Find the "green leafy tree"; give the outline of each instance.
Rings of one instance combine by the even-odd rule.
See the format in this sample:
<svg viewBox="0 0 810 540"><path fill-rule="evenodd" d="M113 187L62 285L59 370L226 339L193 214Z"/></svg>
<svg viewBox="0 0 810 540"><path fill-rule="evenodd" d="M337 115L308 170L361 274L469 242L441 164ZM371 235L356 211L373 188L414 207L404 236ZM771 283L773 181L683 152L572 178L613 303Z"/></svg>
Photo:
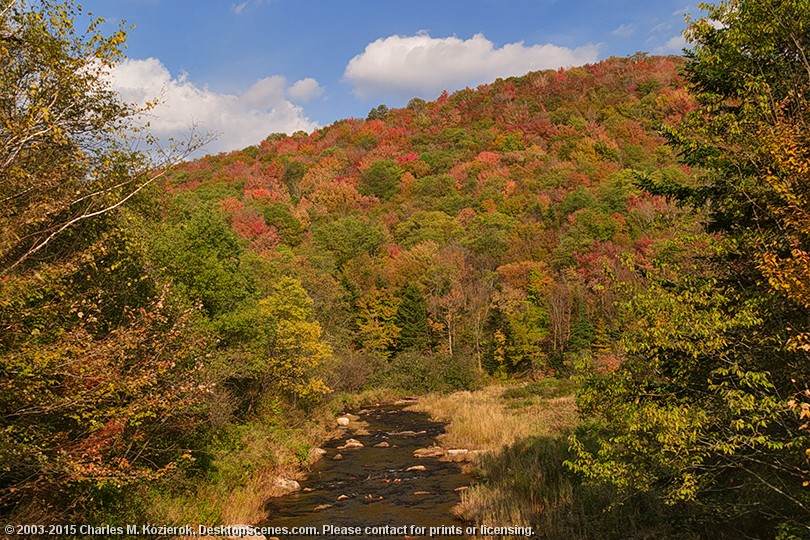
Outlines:
<svg viewBox="0 0 810 540"><path fill-rule="evenodd" d="M243 414L248 414L269 395L280 393L292 398L312 403L330 391L318 374L321 364L331 356L331 348L321 340L322 334L320 323L314 318L312 300L296 278L282 277L273 286L271 294L255 303L231 311L214 321L213 326L221 338L217 376L233 393Z"/></svg>
<svg viewBox="0 0 810 540"><path fill-rule="evenodd" d="M374 352L382 357L388 357L398 341L402 329L398 324L396 319L401 301L385 289L373 288L357 300L357 341L364 349Z"/></svg>
<svg viewBox="0 0 810 540"><path fill-rule="evenodd" d="M424 241L433 241L442 246L459 237L463 231L457 220L443 212L437 211L417 211L396 227L396 235L404 247L412 247Z"/></svg>
<svg viewBox="0 0 810 540"><path fill-rule="evenodd" d="M375 162L367 169L361 173L360 183L358 189L361 194L368 195L373 195L382 200L388 200L400 190L401 178L403 170L395 161L386 159Z"/></svg>
<svg viewBox="0 0 810 540"><path fill-rule="evenodd" d="M363 253L375 254L384 240L384 235L378 226L367 223L355 216L350 216L342 219L316 224L313 228L314 241L317 246L332 253L338 266L341 266L351 259Z"/></svg>
<svg viewBox="0 0 810 540"><path fill-rule="evenodd" d="M464 245L475 253L490 257L493 260L497 260L509 246L510 234L515 225L515 219L500 212L494 212L487 214L479 214L472 219L467 232L463 240Z"/></svg>
<svg viewBox="0 0 810 540"><path fill-rule="evenodd" d="M313 316L312 301L297 279L286 277L280 279L275 286L272 294L259 302L259 316L258 325L261 330L261 337L258 342L261 362L267 364L262 369L264 376L269 378L272 387L304 399L318 398L328 392L328 388L317 374L318 369L324 360L331 355L331 350L321 339L321 326Z"/></svg>
<svg viewBox="0 0 810 540"><path fill-rule="evenodd" d="M109 86L107 72L120 60L125 34L120 29L108 37L98 31L101 20L93 21L84 33L78 33L72 24L79 10L70 2L40 1L27 5L24 1L5 0L0 5L0 165L0 229L0 272L5 275L22 264L52 259L54 253L61 253L66 246L87 241L87 222L112 212L164 174L172 159L159 163L152 162L147 154L130 148L130 134L138 131L135 121L140 111L123 103ZM174 159L181 157L185 152L178 152Z"/></svg>
<svg viewBox="0 0 810 540"><path fill-rule="evenodd" d="M302 237L304 231L302 225L299 220L294 217L286 205L277 202L269 205L263 206L260 209L265 218L267 224L276 228L283 242L290 246L296 246L301 243Z"/></svg>
<svg viewBox="0 0 810 540"><path fill-rule="evenodd" d="M223 214L207 205L201 204L174 223L168 222L158 227L153 236L155 259L161 266L169 279L193 301L199 301L208 314L213 317L234 309L238 304L255 295L256 287L250 274L242 265L243 248L234 232L226 223Z"/></svg>
<svg viewBox="0 0 810 540"><path fill-rule="evenodd" d="M500 291L494 295L494 301L485 328L488 337L483 356L483 365L490 372L501 377L548 368L542 346L548 335L549 325L548 314L541 303L547 286L547 278L534 270L523 269L525 282L519 288L507 282L501 284ZM500 267L499 271L507 276L510 269L521 267L519 263Z"/></svg>
<svg viewBox="0 0 810 540"><path fill-rule="evenodd" d="M768 537L810 534L810 510L807 417L810 380L806 284L808 266L807 165L808 92L810 88L810 4L804 1L731 0L708 6L708 17L692 22L687 33L693 44L684 73L700 107L667 135L689 165L704 170L697 185L674 186L644 180L646 188L708 209L708 229L714 237L704 238L704 255L684 260L677 270L659 269L652 283L623 308L629 330L625 340L626 360L616 373L592 376L579 399L585 412L603 420L609 434L595 450L575 441L578 458L572 466L585 474L633 490L651 491L675 506L703 533Z"/></svg>
<svg viewBox="0 0 810 540"><path fill-rule="evenodd" d="M384 119L389 113L389 108L385 104L381 104L376 107L371 109L367 116L367 120L380 120Z"/></svg>
<svg viewBox="0 0 810 540"><path fill-rule="evenodd" d="M70 1L0 1L0 390L0 514L22 516L36 523L80 521L114 493L164 477L193 460L192 448L204 413L199 375L206 338L194 330L195 311L182 306L152 273L145 242L138 231L137 203L152 205L145 188L166 172L167 162L157 163L129 146L138 111L120 101L110 87L106 72L120 59L124 33L119 30L106 37L99 30L101 21L93 21L83 33L73 26L81 11Z"/></svg>

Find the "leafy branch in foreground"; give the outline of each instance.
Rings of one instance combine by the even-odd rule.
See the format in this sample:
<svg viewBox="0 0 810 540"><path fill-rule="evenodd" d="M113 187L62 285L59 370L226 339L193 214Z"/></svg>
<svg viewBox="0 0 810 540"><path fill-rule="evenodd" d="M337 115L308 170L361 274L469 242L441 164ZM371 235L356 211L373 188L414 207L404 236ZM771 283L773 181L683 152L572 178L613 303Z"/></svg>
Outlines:
<svg viewBox="0 0 810 540"><path fill-rule="evenodd" d="M0 14L0 513L42 523L84 515L100 504L106 490L120 490L139 481L160 478L194 461L189 449L204 416L202 366L207 337L194 329L195 307L177 300L168 286L155 277L131 207L170 166L193 149L199 140L160 155L135 148L135 141L156 142L138 127L138 115L146 110L122 103L110 85L110 69L120 60L125 34L121 29L106 37L99 30L101 20L92 21L85 32L76 32L74 21L82 12L71 2L2 0Z"/></svg>
<svg viewBox="0 0 810 540"><path fill-rule="evenodd" d="M0 191L0 227L4 232L0 241L0 275L5 275L26 262L53 260L65 245L81 240L81 224L115 210L165 173L167 169L198 147L202 141L193 137L182 147L158 154L133 149L134 141L141 137L148 147L156 141L138 126L137 120L152 104L143 109L123 103L111 88L109 72L120 59L125 33L121 27L109 37L99 33L100 19L92 22L84 33L77 33L73 21L81 12L71 4L44 0L27 5L24 1L6 1L0 12Z"/></svg>
<svg viewBox="0 0 810 540"><path fill-rule="evenodd" d="M686 163L702 171L697 188L652 185L708 214L707 234L701 256L683 259L665 280L660 274L624 306L626 360L615 373L590 375L579 398L582 409L602 421L607 434L596 448L573 439L578 457L570 465L592 479L609 482L629 490L650 492L683 509L695 529L711 535L807 535L810 530L810 438L807 426L810 379L809 301L810 254L810 143L808 139L810 72L806 56L810 46L810 4L806 1L729 0L705 7L708 17L692 22L686 33L695 47L687 53L685 75L699 107L667 135Z"/></svg>

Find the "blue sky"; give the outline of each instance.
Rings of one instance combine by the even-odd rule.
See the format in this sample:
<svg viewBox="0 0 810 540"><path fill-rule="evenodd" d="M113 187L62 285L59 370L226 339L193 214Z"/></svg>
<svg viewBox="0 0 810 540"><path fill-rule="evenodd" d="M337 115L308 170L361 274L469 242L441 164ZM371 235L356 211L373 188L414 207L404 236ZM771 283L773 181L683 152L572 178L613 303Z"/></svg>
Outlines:
<svg viewBox="0 0 810 540"><path fill-rule="evenodd" d="M404 106L411 97L436 98L442 89L455 90L534 70L582 64L641 51L653 54L678 54L683 46L684 13L700 14L696 7L682 1L590 0L412 0L408 2L373 2L366 0L247 0L225 1L159 0L84 0L83 9L107 20L110 30L120 19L136 26L128 33L127 62L114 72L114 81L126 100L137 101L161 95L163 103L150 122L158 136L181 135L195 122L201 130L219 133L219 138L206 148L211 153L255 144L272 132L308 131L346 117L364 117L372 107L385 102L389 107Z"/></svg>

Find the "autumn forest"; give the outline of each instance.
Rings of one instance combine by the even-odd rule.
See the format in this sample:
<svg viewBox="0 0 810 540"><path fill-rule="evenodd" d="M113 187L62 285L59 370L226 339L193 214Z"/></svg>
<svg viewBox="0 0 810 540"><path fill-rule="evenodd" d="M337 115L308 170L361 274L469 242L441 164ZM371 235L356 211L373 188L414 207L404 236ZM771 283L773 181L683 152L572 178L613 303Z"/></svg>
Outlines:
<svg viewBox="0 0 810 540"><path fill-rule="evenodd" d="M374 107L365 119L344 119L310 133L274 134L239 151L186 159L206 135L158 151L136 119L142 112L107 89L102 71L121 59L125 34L73 28L74 4L0 2L0 514L6 523L221 523L258 518L235 510L256 507L272 494L257 488L267 476L304 469L340 411L407 396L475 394L495 386L517 417L575 402L575 413L552 432L528 434L471 465L483 491L492 482L523 507L508 515L544 538L810 538L810 144L810 5L805 1L724 0L689 25L685 56L634 55L573 68L533 72L425 100L414 98L404 108ZM498 505L477 508L469 498L461 514L466 521L499 525Z"/></svg>

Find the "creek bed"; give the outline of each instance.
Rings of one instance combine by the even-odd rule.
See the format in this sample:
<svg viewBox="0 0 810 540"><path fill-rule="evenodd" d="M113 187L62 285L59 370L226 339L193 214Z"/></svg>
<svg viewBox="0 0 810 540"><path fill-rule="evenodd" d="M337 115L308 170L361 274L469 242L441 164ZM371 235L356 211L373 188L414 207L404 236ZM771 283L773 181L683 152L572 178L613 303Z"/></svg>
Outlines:
<svg viewBox="0 0 810 540"><path fill-rule="evenodd" d="M355 433L350 425L343 437L331 441L323 447L328 453L313 466L306 479L301 482L302 491L270 500L266 505L268 519L258 525L281 528L317 527L318 535L279 535L279 538L352 538L393 538L416 537L414 527L444 527L443 531L453 536L465 527L463 522L454 517L451 510L460 500L458 489L470 484L471 477L461 471L459 463L445 462L436 457L418 458L413 456L414 450L435 445L437 436L444 432L444 424L430 420L426 414L408 411L396 404L358 413L359 419L368 424L365 429L368 434ZM364 447L338 450L350 438L360 441ZM380 527L386 534L376 535L364 533L366 527ZM340 534L341 527L355 528L347 535ZM407 471L410 467L422 465L426 469ZM344 457L339 460L332 459L338 452ZM374 447L384 441L389 447Z"/></svg>

